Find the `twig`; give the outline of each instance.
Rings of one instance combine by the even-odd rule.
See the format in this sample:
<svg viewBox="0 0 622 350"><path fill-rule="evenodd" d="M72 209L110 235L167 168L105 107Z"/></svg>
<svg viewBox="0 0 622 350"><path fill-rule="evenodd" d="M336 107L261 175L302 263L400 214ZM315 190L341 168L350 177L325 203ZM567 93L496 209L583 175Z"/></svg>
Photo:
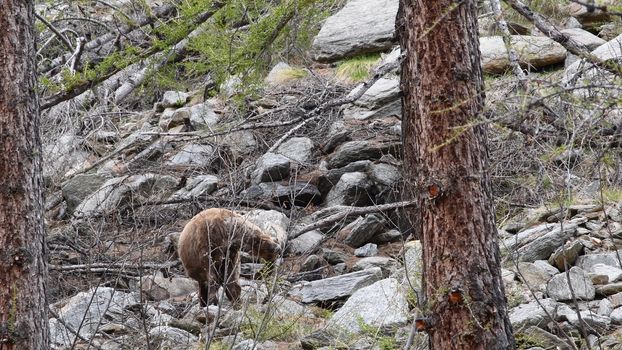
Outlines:
<svg viewBox="0 0 622 350"><path fill-rule="evenodd" d="M69 50L73 52L75 50L74 49L68 39L54 26L43 17L38 14L35 11L35 17L38 19L52 31L64 44Z"/></svg>
<svg viewBox="0 0 622 350"><path fill-rule="evenodd" d="M86 41L85 37L79 37L77 40L77 45L75 50L71 58L70 63L70 72L75 73L76 69L77 64L78 65L83 52L83 48Z"/></svg>
<svg viewBox="0 0 622 350"><path fill-rule="evenodd" d="M501 31L506 50L508 54L508 58L514 74L519 80L523 88L526 88L527 83L526 82L527 77L525 73L521 67L518 61L518 55L516 51L512 46L511 39L511 35L506 22L503 16L501 5L499 0L490 0L490 3L493 10L495 20L498 26Z"/></svg>

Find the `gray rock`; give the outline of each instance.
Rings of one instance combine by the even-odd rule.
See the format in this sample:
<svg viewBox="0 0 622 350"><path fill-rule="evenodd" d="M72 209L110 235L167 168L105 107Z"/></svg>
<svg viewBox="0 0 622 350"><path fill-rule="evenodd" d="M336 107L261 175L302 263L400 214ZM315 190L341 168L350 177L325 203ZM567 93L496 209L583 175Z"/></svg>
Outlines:
<svg viewBox="0 0 622 350"><path fill-rule="evenodd" d="M534 265L541 269L545 271L552 276L559 273L560 271L556 268L548 263L548 261L544 260L537 260L533 262Z"/></svg>
<svg viewBox="0 0 622 350"><path fill-rule="evenodd" d="M314 146L313 141L306 137L295 137L288 140L279 146L276 153L280 154L286 157L295 162L302 164L306 164L310 162L312 157Z"/></svg>
<svg viewBox="0 0 622 350"><path fill-rule="evenodd" d="M257 147L257 142L254 135L252 131L240 131L236 132L230 133L223 138L222 143L228 146L231 150L234 156L242 158L247 155L253 153Z"/></svg>
<svg viewBox="0 0 622 350"><path fill-rule="evenodd" d="M617 308L621 306L622 306L622 293L617 293L607 297L607 301L608 299L611 303L611 305L613 308Z"/></svg>
<svg viewBox="0 0 622 350"><path fill-rule="evenodd" d="M554 319L556 316L556 311L559 305L554 299L542 299L538 301L543 305L544 309L535 301L525 304L520 305L510 310L509 316L512 327L516 330L530 326L536 326L543 327L551 321L547 315L547 311Z"/></svg>
<svg viewBox="0 0 622 350"><path fill-rule="evenodd" d="M597 286L596 291L597 294L600 295L607 296L616 294L622 292L622 282L617 282L601 286Z"/></svg>
<svg viewBox="0 0 622 350"><path fill-rule="evenodd" d="M74 212L74 216L79 217L91 216L100 213L107 213L117 210L121 210L130 203L136 203L142 200L155 199L164 199L169 196L176 186L178 181L174 177L155 174L146 174L142 175L136 175L119 177L108 180L101 187L101 188L83 200L78 206Z"/></svg>
<svg viewBox="0 0 622 350"><path fill-rule="evenodd" d="M279 183L261 183L258 185L254 185L245 190L242 194L249 198L256 199L265 199L277 203L282 206L290 207L293 205L305 207L310 204L319 205L322 201L322 196L318 188L312 184L304 182L294 182L287 185L283 185Z"/></svg>
<svg viewBox="0 0 622 350"><path fill-rule="evenodd" d="M607 299L601 299L599 302L597 312L599 315L604 316L610 317L610 315L614 309L613 304Z"/></svg>
<svg viewBox="0 0 622 350"><path fill-rule="evenodd" d="M403 234L398 230L394 229L388 231L382 232L373 236L371 240L372 243L380 244L394 242L398 241L402 238Z"/></svg>
<svg viewBox="0 0 622 350"><path fill-rule="evenodd" d="M282 155L271 153L266 153L258 160L256 168L252 175L253 180L255 183L279 181L288 177L290 173L290 160Z"/></svg>
<svg viewBox="0 0 622 350"><path fill-rule="evenodd" d="M519 248L516 252L519 261L523 261L532 262L536 260L548 259L552 254L570 238L574 236L577 228L577 224L568 222L561 227L559 227L549 232Z"/></svg>
<svg viewBox="0 0 622 350"><path fill-rule="evenodd" d="M378 248L376 244L372 243L367 243L354 251L355 256L360 257L371 257L377 255L378 252Z"/></svg>
<svg viewBox="0 0 622 350"><path fill-rule="evenodd" d="M365 173L369 172L373 163L368 160L361 160L350 163L343 167L335 169L328 170L328 171L325 177L320 177L319 189L323 193L328 193L332 187L333 187L338 183L340 179L343 174L354 172L361 172Z"/></svg>
<svg viewBox="0 0 622 350"><path fill-rule="evenodd" d="M378 108L400 99L400 94L401 92L399 79L381 78L373 84L359 99L354 102L354 105L365 108L369 110L377 109ZM357 94L363 88L363 84L361 84L354 89L352 91L348 96L351 97Z"/></svg>
<svg viewBox="0 0 622 350"><path fill-rule="evenodd" d="M52 344L61 347L70 347L75 338L75 334L67 329L66 324L74 330L79 330L80 336L89 339L94 336L100 326L112 322L121 323L127 318L127 313L126 309L135 306L139 304L139 299L135 294L120 292L108 287L98 287L85 292L80 292L66 301L62 307L57 308L53 305L51 306L62 320L65 325L55 318L49 319L50 331L50 340Z"/></svg>
<svg viewBox="0 0 622 350"><path fill-rule="evenodd" d="M595 288L589 276L579 267L572 267L569 271L569 277L575 297L582 300L593 300L595 296ZM566 273L561 273L552 277L547 286L547 292L550 297L557 301L565 301L572 300L573 298Z"/></svg>
<svg viewBox="0 0 622 350"><path fill-rule="evenodd" d="M388 278L374 283L355 292L348 300L331 318L328 323L327 327L346 334L359 333L361 330L361 324L379 329L384 329L404 325L408 320L408 304L405 291L401 288L400 284L395 278Z"/></svg>
<svg viewBox="0 0 622 350"><path fill-rule="evenodd" d="M357 206L362 206L370 204L373 197L372 184L368 177L365 173L357 172L343 174L338 183L331 189L326 198L326 203L327 207L340 205Z"/></svg>
<svg viewBox="0 0 622 350"><path fill-rule="evenodd" d="M564 74L564 82L568 83L572 82L575 85L588 85L594 83L589 81L596 76L603 73L608 77L612 76L608 73L602 72L602 70L589 63L584 60L578 60L566 68ZM591 52L592 54L604 61L611 59L616 59L622 56L622 33L620 35L600 46Z"/></svg>
<svg viewBox="0 0 622 350"><path fill-rule="evenodd" d="M622 324L622 308L620 307L615 309L614 309L609 316L611 320L614 324L618 325Z"/></svg>
<svg viewBox="0 0 622 350"><path fill-rule="evenodd" d="M296 238L289 241L288 246L288 251L290 255L297 255L310 252L317 248L324 238L324 235L319 231L315 230L304 233Z"/></svg>
<svg viewBox="0 0 622 350"><path fill-rule="evenodd" d="M579 256L576 261L576 265L586 271L591 272L593 271L593 267L598 264L602 264L618 268L620 268L619 261L615 252L610 253L594 254ZM622 252L618 252L622 255Z"/></svg>
<svg viewBox="0 0 622 350"><path fill-rule="evenodd" d="M340 231L337 234L338 239L342 240L344 243L356 248L368 243L375 235L381 232L385 229L386 220L380 214L369 214L363 217L359 217Z"/></svg>
<svg viewBox="0 0 622 350"><path fill-rule="evenodd" d="M166 108L171 107L178 107L186 103L186 101L189 96L187 93L178 91L166 91L163 96L161 103L162 107Z"/></svg>
<svg viewBox="0 0 622 350"><path fill-rule="evenodd" d="M566 56L566 49L560 44L545 36L512 36L512 45L519 56L519 62L537 68L563 63ZM501 36L480 37L480 45L482 68L486 73L502 73L510 68L506 49Z"/></svg>
<svg viewBox="0 0 622 350"><path fill-rule="evenodd" d="M193 279L181 277L177 277L165 278L161 276L150 276L146 277L143 277L141 283L135 281L137 289L141 289L151 300L161 301L166 299L190 295L198 290L198 283Z"/></svg>
<svg viewBox="0 0 622 350"><path fill-rule="evenodd" d="M305 350L325 349L324 347L335 343L335 334L332 334L329 330L321 329L309 334L300 339L301 347Z"/></svg>
<svg viewBox="0 0 622 350"><path fill-rule="evenodd" d="M326 248L322 248L322 255L323 257L329 264L334 265L338 264L343 263L347 260L348 256L348 255L342 252Z"/></svg>
<svg viewBox="0 0 622 350"><path fill-rule="evenodd" d="M312 47L312 54L315 60L325 62L334 61L364 53L383 51L392 48L394 38L395 22L398 6L398 0L350 0L339 12L327 19L314 41Z"/></svg>
<svg viewBox="0 0 622 350"><path fill-rule="evenodd" d="M56 139L54 139L52 143L44 145L43 150L43 158L44 162L43 171L44 178L56 177L58 176L65 177L69 176L84 168L89 162L91 155L84 147L84 140L82 137L70 135L64 135Z"/></svg>
<svg viewBox="0 0 622 350"><path fill-rule="evenodd" d="M171 197L171 199L188 199L195 198L213 193L217 189L218 183L218 177L211 175L198 175L198 176L188 179L184 188L180 189L174 193Z"/></svg>
<svg viewBox="0 0 622 350"><path fill-rule="evenodd" d="M375 256L370 257L366 257L359 260L353 265L352 270L355 271L359 271L367 269L374 267L378 267L382 269L383 276L388 276L396 271L399 265L398 261L392 258L387 257Z"/></svg>
<svg viewBox="0 0 622 350"><path fill-rule="evenodd" d="M567 266L573 266L577 258L583 251L584 247L580 240L573 240L575 241L568 242L561 247L558 248L548 259L549 263L561 271L565 271Z"/></svg>
<svg viewBox="0 0 622 350"><path fill-rule="evenodd" d="M595 313L590 310L584 310L580 312L582 321L586 324L597 333L602 333L606 332L609 327L611 323L611 318L609 317L599 315ZM577 313L573 310L572 312L564 314L565 319L571 324L576 327L581 327L581 322Z"/></svg>
<svg viewBox="0 0 622 350"><path fill-rule="evenodd" d="M270 71L264 80L265 83L272 86L276 86L289 83L293 81L301 79L307 72L304 70L292 68L291 66L284 62L278 62Z"/></svg>
<svg viewBox="0 0 622 350"><path fill-rule="evenodd" d="M62 189L62 194L67 204L68 210L72 211L87 197L99 189L105 182L106 178L100 175L94 174L79 174L66 182Z"/></svg>
<svg viewBox="0 0 622 350"><path fill-rule="evenodd" d="M540 268L533 263L525 262L519 262L518 265L519 276L529 287L542 292L546 291L546 287L548 282L553 276L550 272Z"/></svg>
<svg viewBox="0 0 622 350"><path fill-rule="evenodd" d="M401 178L401 172L397 167L390 164L384 163L378 163L371 166L370 176L375 183L385 186L390 187L398 183Z"/></svg>
<svg viewBox="0 0 622 350"><path fill-rule="evenodd" d="M329 169L344 167L350 163L362 160L375 160L380 158L384 154L393 152L396 153L399 149L399 145L395 144L376 141L350 141L343 144L336 149L327 159Z"/></svg>
<svg viewBox="0 0 622 350"><path fill-rule="evenodd" d="M218 155L212 146L208 145L192 144L185 144L182 149L171 157L166 163L167 166L176 167L208 167L213 164Z"/></svg>
<svg viewBox="0 0 622 350"><path fill-rule="evenodd" d="M190 114L189 120L191 125L196 129L201 129L214 127L218 123L220 119L219 115L215 111L213 107L210 103L206 102L207 103L202 103L191 106L189 110Z"/></svg>
<svg viewBox="0 0 622 350"><path fill-rule="evenodd" d="M404 246L404 271L402 279L402 285L406 288L414 289L416 291L420 291L422 286L423 268L422 256L423 254L421 242L417 240L408 242Z"/></svg>
<svg viewBox="0 0 622 350"><path fill-rule="evenodd" d="M177 127L182 127L189 124L191 115L190 108L184 107L179 109L169 108L165 109L160 116L159 120L158 125L161 129L167 131Z"/></svg>
<svg viewBox="0 0 622 350"><path fill-rule="evenodd" d="M285 248L285 244L287 243L287 232L290 222L289 218L283 213L273 210L258 210L253 210L243 215L247 219L262 229L266 233L272 236L276 241L280 243L282 248Z"/></svg>
<svg viewBox="0 0 622 350"><path fill-rule="evenodd" d="M306 303L325 302L337 300L351 295L356 291L381 279L382 273L381 268L372 268L366 270L354 272L338 276L315 281L306 283L302 285L302 302Z"/></svg>
<svg viewBox="0 0 622 350"><path fill-rule="evenodd" d="M199 340L198 337L182 329L168 326L160 326L153 328L149 331L150 341L159 342L159 348L190 348L195 347Z"/></svg>
<svg viewBox="0 0 622 350"><path fill-rule="evenodd" d="M615 267L603 264L595 264L592 268L590 272L592 272L596 274L606 275L608 278L608 282L615 282L619 281L622 277L622 269Z"/></svg>
<svg viewBox="0 0 622 350"><path fill-rule="evenodd" d="M571 28L567 29L562 29L561 32L566 35L570 37L573 41L579 44L586 46L588 49L593 50L602 45L606 43L606 41L591 33L583 29L579 28Z"/></svg>

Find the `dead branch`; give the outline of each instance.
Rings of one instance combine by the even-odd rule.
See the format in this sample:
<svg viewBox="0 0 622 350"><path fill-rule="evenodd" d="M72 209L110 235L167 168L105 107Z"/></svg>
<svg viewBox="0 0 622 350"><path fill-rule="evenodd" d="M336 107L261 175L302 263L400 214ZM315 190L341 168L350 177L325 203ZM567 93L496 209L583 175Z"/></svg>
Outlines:
<svg viewBox="0 0 622 350"><path fill-rule="evenodd" d="M166 270L178 265L178 261L172 262L162 264L152 263L142 263L137 265L122 263L98 263L88 264L66 265L58 265L52 264L48 265L51 271L62 271L66 272L70 271L93 272L103 272L101 271L111 272L117 270L127 273L127 270L143 270L147 269L154 270Z"/></svg>
<svg viewBox="0 0 622 350"><path fill-rule="evenodd" d="M338 221L350 216L381 212L395 209L406 208L415 206L419 203L415 201L404 201L379 205L363 207L341 206L335 206L327 208L315 213L315 217L321 217L323 213L338 211L337 213L329 216L314 223L306 226L289 235L289 240L297 237L304 233L321 228L323 228L331 225Z"/></svg>
<svg viewBox="0 0 622 350"><path fill-rule="evenodd" d="M35 12L35 17L39 20L54 33L69 50L71 52L75 51L74 50L74 49L69 41L56 27L46 20L46 19Z"/></svg>
<svg viewBox="0 0 622 350"><path fill-rule="evenodd" d="M571 2L579 4L586 7L587 11L589 12L593 12L596 10L602 11L603 13L607 13L613 15L622 17L622 12L612 11L609 10L608 6L600 6L596 4L592 3L588 3L584 1L576 0L568 0Z"/></svg>
<svg viewBox="0 0 622 350"><path fill-rule="evenodd" d="M502 34L503 39L508 55L509 62L511 67L514 74L519 80L522 86L526 88L526 74L520 66L517 52L512 46L511 39L511 35L507 24L503 16L501 5L499 0L490 0L490 4L492 8L494 15L495 20Z"/></svg>
<svg viewBox="0 0 622 350"><path fill-rule="evenodd" d="M503 0L520 14L530 21L542 32L547 36L562 45L571 53L589 62L610 72L622 77L622 69L620 66L609 60L605 61L592 54L584 45L576 42L571 38L563 33L558 29L544 16L532 10L525 4L518 0Z"/></svg>

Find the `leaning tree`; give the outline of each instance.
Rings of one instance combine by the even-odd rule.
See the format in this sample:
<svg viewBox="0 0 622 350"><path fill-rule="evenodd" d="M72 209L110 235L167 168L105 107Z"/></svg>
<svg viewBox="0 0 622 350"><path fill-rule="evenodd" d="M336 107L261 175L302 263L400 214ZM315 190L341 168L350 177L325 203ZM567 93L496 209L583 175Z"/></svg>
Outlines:
<svg viewBox="0 0 622 350"><path fill-rule="evenodd" d="M400 7L396 24L401 46L405 55L402 67L404 161L405 177L411 190L419 205L413 212L415 227L423 243L423 292L420 296L421 318L417 321L420 329L429 332L432 349L513 349L515 346L502 283L498 242L488 169L488 154L484 126L479 119L484 103L484 90L479 48L476 0L400 0Z"/></svg>
<svg viewBox="0 0 622 350"><path fill-rule="evenodd" d="M49 349L49 344L47 308L45 289L47 275L45 255L45 233L43 216L41 142L39 135L39 112L36 90L36 58L34 20L34 2L25 0L1 0L0 5L0 290L0 349Z"/></svg>

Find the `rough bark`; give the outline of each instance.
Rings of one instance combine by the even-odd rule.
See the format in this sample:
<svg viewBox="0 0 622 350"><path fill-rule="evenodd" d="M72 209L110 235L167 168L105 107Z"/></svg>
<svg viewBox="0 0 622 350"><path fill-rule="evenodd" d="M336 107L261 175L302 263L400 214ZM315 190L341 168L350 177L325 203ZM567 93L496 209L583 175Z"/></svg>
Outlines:
<svg viewBox="0 0 622 350"><path fill-rule="evenodd" d="M45 254L42 188L41 141L39 135L39 113L35 87L36 79L34 16L34 2L21 0L2 0L0 6L0 211L0 349L49 349L48 320L45 287L47 275Z"/></svg>
<svg viewBox="0 0 622 350"><path fill-rule="evenodd" d="M515 349L501 277L498 242L488 170L488 154L484 127L478 124L468 126L477 119L483 108L484 97L477 28L477 0L401 0L396 27L405 57L402 67L403 117L405 176L413 195L419 203L419 210L413 212L415 227L423 242L424 295L421 301L425 327L429 334L432 349Z"/></svg>

